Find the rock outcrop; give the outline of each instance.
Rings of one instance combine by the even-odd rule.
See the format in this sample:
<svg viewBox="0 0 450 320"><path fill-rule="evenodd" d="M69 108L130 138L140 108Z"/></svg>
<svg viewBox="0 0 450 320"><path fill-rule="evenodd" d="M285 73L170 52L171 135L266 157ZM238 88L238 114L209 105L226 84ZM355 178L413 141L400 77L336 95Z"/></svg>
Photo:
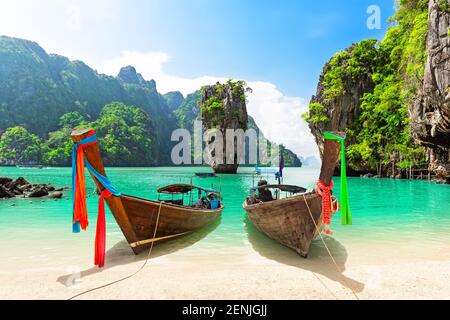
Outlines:
<svg viewBox="0 0 450 320"><path fill-rule="evenodd" d="M136 69L132 66L127 66L122 68L121 68L117 77L119 79L126 83L131 84L140 84L145 82L145 81L141 74L137 73Z"/></svg>
<svg viewBox="0 0 450 320"><path fill-rule="evenodd" d="M414 103L410 107L410 114L413 138L418 143L426 147L428 158L430 164L429 169L434 171L439 178L450 181L450 36L449 38L450 14L447 8L450 8L450 0L430 0L428 12L429 22L427 38L427 59L422 89ZM443 6L443 1L447 1L449 6Z"/></svg>
<svg viewBox="0 0 450 320"><path fill-rule="evenodd" d="M235 82L229 81L225 84L216 83L216 85L208 86L204 87L202 91L202 97L200 102L203 125L205 131L209 129L219 129L223 138L223 161L219 161L215 160L215 150L211 149L209 163L216 173L236 174L239 164L239 160L237 157L237 147L236 143L233 157L234 161L227 161L226 146L226 129L240 129L247 130L248 118L245 95L247 89L244 82ZM215 142L213 138L206 144L210 146Z"/></svg>
<svg viewBox="0 0 450 320"><path fill-rule="evenodd" d="M402 2L394 19L398 23L389 29L384 40L375 44L372 55L368 40L364 40L335 55L326 65L320 78L316 95L312 97L307 120L321 152L323 147L322 135L324 131L348 131L347 145L349 152L349 174L364 174L369 172L392 177L407 176L406 171L411 168L428 169L436 174L438 180L450 183L450 7L450 0L429 0L428 4L423 2ZM358 47L365 42L364 47Z"/></svg>
<svg viewBox="0 0 450 320"><path fill-rule="evenodd" d="M163 95L163 97L166 102L168 107L171 112L178 109L180 107L184 100L184 97L182 93L178 91L171 91L173 92L169 92Z"/></svg>
<svg viewBox="0 0 450 320"><path fill-rule="evenodd" d="M0 198L12 198L16 197L27 198L38 198L47 197L55 199L59 199L63 197L63 192L62 192L64 188L58 189L49 184L32 184L22 177L17 178L16 180L6 177L0 177Z"/></svg>
<svg viewBox="0 0 450 320"><path fill-rule="evenodd" d="M372 78L372 66L368 65L364 65L364 70L360 73L359 77L353 77L342 74L342 92L331 99L325 97L326 88L324 84L324 78L326 73L330 71L332 58L324 67L320 76L316 94L311 99L311 104L318 103L324 106L324 115L328 121L318 122L309 121L309 127L315 139L319 149L321 157L323 153L323 133L326 131L346 131L358 117L360 110L360 101L364 94L373 90L374 86ZM351 54L356 47L354 44L344 50ZM347 64L346 57L338 61L342 65ZM346 141L350 144L353 141ZM314 111L310 110L310 113Z"/></svg>

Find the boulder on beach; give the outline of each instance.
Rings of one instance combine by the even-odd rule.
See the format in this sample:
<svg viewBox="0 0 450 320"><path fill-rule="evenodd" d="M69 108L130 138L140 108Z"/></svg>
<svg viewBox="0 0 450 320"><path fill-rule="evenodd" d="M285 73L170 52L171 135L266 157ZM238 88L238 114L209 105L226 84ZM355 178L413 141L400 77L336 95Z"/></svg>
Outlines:
<svg viewBox="0 0 450 320"><path fill-rule="evenodd" d="M49 195L49 193L45 187L46 186L38 186L34 188L28 196L30 198L36 198L43 197Z"/></svg>
<svg viewBox="0 0 450 320"><path fill-rule="evenodd" d="M20 177L15 180L7 177L0 177L0 198L8 198L21 197L36 198L47 197L55 199L59 199L63 197L63 191L67 188L56 188L50 184L30 184L24 177Z"/></svg>
<svg viewBox="0 0 450 320"><path fill-rule="evenodd" d="M5 185L13 181L12 180L12 179L7 177L0 177L0 185Z"/></svg>
<svg viewBox="0 0 450 320"><path fill-rule="evenodd" d="M61 199L63 197L63 193L61 192L54 192L50 194L49 197L49 198L54 199Z"/></svg>
<svg viewBox="0 0 450 320"><path fill-rule="evenodd" d="M0 185L0 198L11 198L15 197L15 194L11 192L7 189L6 188L4 185Z"/></svg>
<svg viewBox="0 0 450 320"><path fill-rule="evenodd" d="M16 186L20 186L29 185L29 182L22 177L20 177L16 179L14 183Z"/></svg>

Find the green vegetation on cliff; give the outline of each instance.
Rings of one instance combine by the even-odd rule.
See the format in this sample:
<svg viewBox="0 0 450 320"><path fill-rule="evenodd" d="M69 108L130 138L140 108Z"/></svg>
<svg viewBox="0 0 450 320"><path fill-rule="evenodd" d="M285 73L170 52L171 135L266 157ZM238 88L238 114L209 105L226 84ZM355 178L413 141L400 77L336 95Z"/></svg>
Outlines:
<svg viewBox="0 0 450 320"><path fill-rule="evenodd" d="M8 129L0 138L0 161L13 164L31 164L42 163L48 165L70 165L73 145L70 135L73 128L92 128L96 130L99 136L100 146L106 165L117 166L123 165L136 166L142 166L155 165L166 160L164 156L158 154L159 146L155 141L154 128L147 113L137 107L125 105L119 102L112 102L103 108L98 119L92 122L87 122L78 112L70 112L60 117L60 128L56 131L50 132L47 140L42 140L36 135L29 133L27 129L19 126Z"/></svg>
<svg viewBox="0 0 450 320"><path fill-rule="evenodd" d="M365 40L353 45L347 50L337 53L324 68L321 80L322 91L319 101L312 101L308 113L302 116L315 128L320 127L321 130L347 130L348 138L347 151L350 165L353 169L363 171L395 167L402 169L412 166L421 166L424 162L424 154L422 148L415 145L411 137L408 107L423 78L426 59L426 37L428 21L428 0L401 0L395 15L391 20L393 24L389 29L383 41ZM347 101L353 97L349 89L357 91L361 97L357 99L354 119L338 126L335 122L329 121L331 111L335 106L336 99L348 95ZM348 112L344 106L341 112ZM343 116L334 114L335 117Z"/></svg>
<svg viewBox="0 0 450 320"><path fill-rule="evenodd" d="M41 156L41 141L39 137L29 132L25 128L18 126L7 129L0 138L0 161L4 161L8 163L18 163L35 164L39 163Z"/></svg>
<svg viewBox="0 0 450 320"><path fill-rule="evenodd" d="M223 102L226 87L230 89L231 96L226 98L236 101L237 104L245 104L247 100L246 95L247 93L253 90L247 86L246 82L241 80L235 81L229 78L225 85L218 82L214 85L214 92L208 95L208 98L204 101L200 101L200 109L203 122L209 128L220 128L225 120L227 115ZM207 90L210 90L210 86L206 86L201 89L201 93L204 97ZM239 113L231 116L239 117ZM243 126L248 125L244 123Z"/></svg>
<svg viewBox="0 0 450 320"><path fill-rule="evenodd" d="M155 81L147 81L130 66L124 67L116 78L100 74L82 62L70 60L64 57L47 53L37 44L30 41L0 36L0 135L4 135L18 125L44 142L40 145L41 156L13 158L12 151L1 155L0 163L7 163L11 164L36 161L51 165L66 165L70 163L70 141L66 141L70 134L70 130L82 124L86 126L96 124L101 128L110 125L111 131L123 138L129 134L129 138L122 141L130 144L125 147L108 145L108 149L114 152L110 164L117 164L123 159L122 165L136 165L169 164L170 145L170 134L177 126L176 119L171 110L184 97L177 93L167 94L166 99L157 92ZM105 115L104 106L118 100L125 105L135 105L142 113L137 120L143 127L132 122L130 117L136 117L136 110L126 109L123 114ZM153 156L150 160L147 153L141 154L132 150L138 150L143 138L153 141L152 146L158 149L156 153L152 148ZM138 137L142 132L147 132L146 137ZM121 138L117 138L114 143L122 142ZM125 128L124 123L132 129Z"/></svg>
<svg viewBox="0 0 450 320"><path fill-rule="evenodd" d="M37 163L55 166L70 165L73 144L70 139L72 129L92 127L99 132L100 147L107 165L130 166L170 165L171 148L175 143L171 141L171 134L177 127L185 128L192 132L194 120L199 118L200 110L201 92L197 91L184 98L180 92L175 91L162 95L157 91L155 80L146 81L132 66L123 67L116 77L101 75L81 61L71 61L64 57L48 53L35 42L3 36L0 36L0 165L31 164ZM218 93L223 86L232 86L232 98L244 101L247 88L244 81L231 81L216 87ZM211 101L205 107L206 114L216 112L219 118L224 112Z"/></svg>

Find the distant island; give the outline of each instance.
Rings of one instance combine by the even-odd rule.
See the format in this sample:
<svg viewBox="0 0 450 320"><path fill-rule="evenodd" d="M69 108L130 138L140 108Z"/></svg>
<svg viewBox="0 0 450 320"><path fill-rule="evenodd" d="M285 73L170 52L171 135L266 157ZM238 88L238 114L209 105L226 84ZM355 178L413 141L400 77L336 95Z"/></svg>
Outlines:
<svg viewBox="0 0 450 320"><path fill-rule="evenodd" d="M191 129L193 121L199 117L200 90L184 97L180 92L170 92L163 95L157 92L155 80L146 80L131 66L123 67L116 77L100 74L81 61L72 61L62 56L47 53L36 43L31 41L1 36L0 41L0 114L0 165L37 164L52 166L70 166L72 145L69 134L73 128L91 127L97 130L106 166L151 166L172 165L170 156L173 145L170 138L172 131L178 128ZM300 158L290 150L283 147L286 166L302 166ZM249 124L257 127L252 118L248 117Z"/></svg>

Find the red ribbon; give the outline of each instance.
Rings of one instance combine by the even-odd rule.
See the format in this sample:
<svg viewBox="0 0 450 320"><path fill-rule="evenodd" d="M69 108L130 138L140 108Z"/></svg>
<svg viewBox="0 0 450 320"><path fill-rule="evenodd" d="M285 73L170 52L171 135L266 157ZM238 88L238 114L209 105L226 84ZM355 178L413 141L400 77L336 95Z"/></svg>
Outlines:
<svg viewBox="0 0 450 320"><path fill-rule="evenodd" d="M112 194L109 190L105 189L101 193L99 197L98 208L98 213L96 230L95 243L95 264L100 268L104 266L105 259L106 245L106 230L105 211L104 200L112 195Z"/></svg>
<svg viewBox="0 0 450 320"><path fill-rule="evenodd" d="M79 222L81 228L85 231L88 226L88 216L86 202L86 189L84 169L84 148L94 144L95 142L85 144L81 144L77 146L76 162L76 166L74 202L74 208L73 223ZM89 131L88 137L94 135L95 131Z"/></svg>
<svg viewBox="0 0 450 320"><path fill-rule="evenodd" d="M333 181L331 181L329 186L326 185L319 179L317 183L317 188L315 188L315 189L318 194L318 195L322 197L322 216L323 222L325 225L325 233L328 234L332 234L331 229L330 231L329 227L331 220L331 210L332 204L331 195L331 191L334 185Z"/></svg>

